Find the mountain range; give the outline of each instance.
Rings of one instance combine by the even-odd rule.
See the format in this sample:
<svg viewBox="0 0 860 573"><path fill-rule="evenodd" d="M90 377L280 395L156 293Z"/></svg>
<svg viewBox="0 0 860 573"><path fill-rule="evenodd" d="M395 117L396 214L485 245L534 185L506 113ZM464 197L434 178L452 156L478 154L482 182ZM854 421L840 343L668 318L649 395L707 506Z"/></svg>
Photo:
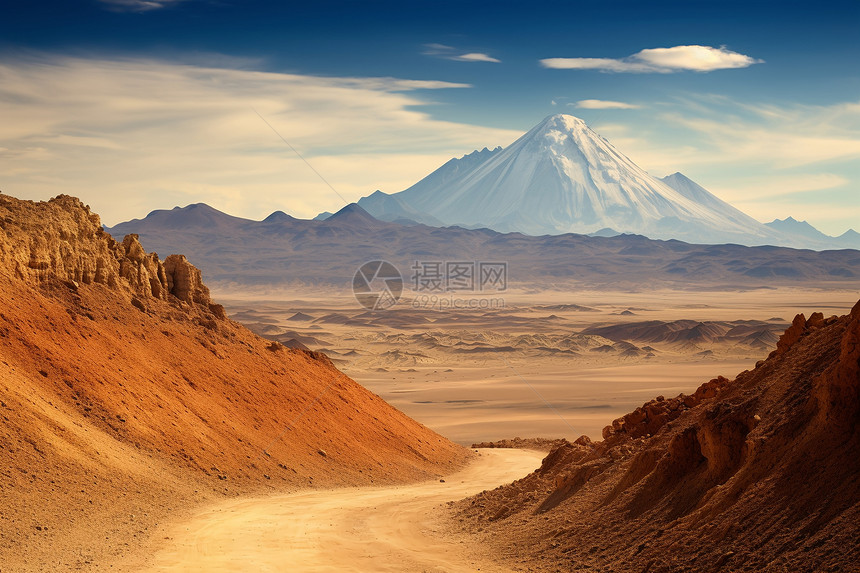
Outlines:
<svg viewBox="0 0 860 573"><path fill-rule="evenodd" d="M711 244L778 245L812 249L860 248L860 234L850 231L837 238L776 221L766 226L724 201L679 172L660 179L650 175L579 119L569 115L559 114L548 117L506 148L484 149L449 161L414 185L399 193L389 194L377 191L359 200L358 204L379 220L409 224L419 223L440 227L488 228L501 232L519 232L535 236L574 233L604 236L623 233L639 234L654 239L679 239L687 242ZM318 218L325 219L331 213L322 213Z"/></svg>
<svg viewBox="0 0 860 573"><path fill-rule="evenodd" d="M442 228L416 223L405 225L376 219L357 204L351 204L325 220L301 220L278 211L260 222L231 216L204 204L195 204L186 207L154 211L144 218L122 223L106 230L117 237L136 233L147 250L162 253L184 252L192 263L206 270L206 280L244 285L268 285L300 282L344 286L349 285L357 268L369 260L387 260L399 268L408 285L415 262L447 262L451 261L506 262L508 282L525 286L544 286L575 283L588 286L638 289L653 286L749 288L758 286L801 285L855 285L860 272L860 250L816 251L769 246L699 245L673 240L653 240L640 235L590 236L572 234L533 236L517 233L502 233L488 229Z"/></svg>
<svg viewBox="0 0 860 573"><path fill-rule="evenodd" d="M765 225L792 237L798 241L806 244L808 248L849 248L856 249L860 248L860 234L851 228L841 235L835 237L825 234L814 227L806 221L798 221L790 216L783 220L777 219Z"/></svg>

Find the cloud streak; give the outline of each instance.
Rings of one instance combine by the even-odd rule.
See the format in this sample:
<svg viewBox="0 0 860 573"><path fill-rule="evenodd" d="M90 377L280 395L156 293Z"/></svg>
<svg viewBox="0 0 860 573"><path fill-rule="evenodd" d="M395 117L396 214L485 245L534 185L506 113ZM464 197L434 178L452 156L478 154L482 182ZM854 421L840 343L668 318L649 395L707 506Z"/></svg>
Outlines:
<svg viewBox="0 0 860 573"><path fill-rule="evenodd" d="M860 106L853 104L838 104L834 106L799 106L782 108L738 103L722 97L704 98L688 102L694 113L684 113L685 102L659 117L666 122L692 131L699 140L714 153L707 153L723 162L756 163L779 169L803 167L828 162L860 159L860 139L857 127L860 123Z"/></svg>
<svg viewBox="0 0 860 573"><path fill-rule="evenodd" d="M540 64L545 68L556 69L597 70L605 72L626 73L670 73L687 71L710 72L715 70L745 68L764 61L729 50L724 46L719 48L697 45L685 45L666 48L644 49L637 53L622 59L604 58L549 58L540 60Z"/></svg>
<svg viewBox="0 0 860 573"><path fill-rule="evenodd" d="M593 109L597 110L614 109L638 109L642 106L617 101L592 99L591 99L587 99L572 103L566 105L582 109Z"/></svg>
<svg viewBox="0 0 860 573"><path fill-rule="evenodd" d="M654 121L632 127L615 123L603 123L593 127L641 166L658 176L680 171L763 222L793 214L796 218L809 218L811 223L825 232L838 234L860 221L860 195L852 184L860 173L860 101L839 103L827 106L759 104L739 101L720 95L686 95L669 102L649 106L654 112Z"/></svg>
<svg viewBox="0 0 860 573"><path fill-rule="evenodd" d="M394 78L337 78L228 69L138 59L118 60L45 57L0 63L0 185L5 192L32 199L44 199L62 193L77 195L103 215L108 225L142 215L150 210L203 201L240 216L259 218L278 208L305 217L344 206L254 113L256 109L350 201L378 189L392 193L404 189L452 157L490 145L508 145L520 132L434 120L420 110L428 89L464 89L466 84Z"/></svg>
<svg viewBox="0 0 860 573"><path fill-rule="evenodd" d="M476 52L462 53L462 51L454 47L441 44L434 43L432 44L426 44L423 54L426 55L454 61L467 62L477 62L500 63L502 61L485 53Z"/></svg>
<svg viewBox="0 0 860 573"><path fill-rule="evenodd" d="M113 11L143 12L156 10L180 3L187 0L97 0Z"/></svg>
<svg viewBox="0 0 860 573"><path fill-rule="evenodd" d="M841 103L830 106L794 106L758 105L741 102L723 96L705 95L680 97L669 103L654 104L656 122L652 126L642 125L634 133L628 125L604 124L594 126L645 168L667 173L680 169L701 166L733 166L737 169L748 167L759 171L807 168L829 163L860 160L860 102ZM685 135L666 138L662 130L685 130ZM677 146L679 141L684 142L684 147Z"/></svg>

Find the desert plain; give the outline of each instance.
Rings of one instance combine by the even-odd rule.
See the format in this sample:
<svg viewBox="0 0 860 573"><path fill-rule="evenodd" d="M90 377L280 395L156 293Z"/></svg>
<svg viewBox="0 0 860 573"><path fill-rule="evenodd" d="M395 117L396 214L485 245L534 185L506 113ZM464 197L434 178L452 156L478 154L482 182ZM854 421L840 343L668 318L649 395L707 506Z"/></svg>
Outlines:
<svg viewBox="0 0 860 573"><path fill-rule="evenodd" d="M603 428L654 397L687 394L719 374L730 378L755 366L773 347L769 333L778 338L797 311L845 314L856 300L857 292L804 289L762 289L743 291L653 291L640 293L577 291L527 292L521 289L505 293L502 309L449 309L415 308L409 293L391 310L368 312L346 293L325 292L309 298L306 292L261 293L242 297L230 291L219 293L229 315L265 337L325 352L342 371L414 419L463 446L515 437L576 439L581 434L600 441ZM404 485L301 490L294 493L216 501L190 506L161 524L131 560L127 553L113 570L156 572L241 570L252 559L259 571L518 571L516 554L499 556L480 529L462 530L447 508L460 499L520 478L538 467L548 448L524 449L482 449L466 469L441 478Z"/></svg>
<svg viewBox="0 0 860 573"><path fill-rule="evenodd" d="M731 291L645 289L641 292L602 292L570 286L564 289L537 290L520 287L483 297L471 297L477 307L453 309L424 304L424 297L408 290L390 310L369 311L361 307L350 293L334 290L319 292L284 290L244 293L224 287L216 293L230 316L264 337L325 352L339 369L411 417L462 445L515 437L576 438L583 434L599 441L603 427L657 395L670 397L689 392L718 375L731 378L765 358L796 313L824 312L825 316L846 314L859 297L856 291L801 288L766 288Z"/></svg>

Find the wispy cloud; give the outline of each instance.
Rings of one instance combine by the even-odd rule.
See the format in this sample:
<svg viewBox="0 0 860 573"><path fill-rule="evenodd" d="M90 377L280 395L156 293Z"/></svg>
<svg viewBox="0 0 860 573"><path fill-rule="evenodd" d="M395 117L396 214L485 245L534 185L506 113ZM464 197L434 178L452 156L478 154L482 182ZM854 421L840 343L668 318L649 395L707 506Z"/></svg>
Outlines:
<svg viewBox="0 0 860 573"><path fill-rule="evenodd" d="M486 54L482 53L468 53L460 55L449 58L456 61L473 62L482 62L499 63L502 61L492 57Z"/></svg>
<svg viewBox="0 0 860 573"><path fill-rule="evenodd" d="M649 106L654 112L651 120L634 124L604 123L592 126L638 164L658 176L681 170L711 191L762 221L793 215L797 218L805 218L825 232L839 234L849 227L856 227L860 216L860 198L856 186L860 162L860 101L823 106L760 104L740 101L721 95L687 95Z"/></svg>
<svg viewBox="0 0 860 573"><path fill-rule="evenodd" d="M748 203L761 203L778 198L787 199L803 194L841 188L852 183L848 179L840 175L829 173L818 173L764 178L760 177L749 180L742 185L737 185L730 188L714 187L713 190L719 192L726 198L737 204Z"/></svg>
<svg viewBox="0 0 860 573"><path fill-rule="evenodd" d="M451 46L442 44L432 43L425 45L424 55L437 57L454 61L469 62L479 62L500 63L502 61L485 53L473 52L463 53L463 51Z"/></svg>
<svg viewBox="0 0 860 573"><path fill-rule="evenodd" d="M628 57L619 59L607 58L550 58L539 60L543 67L556 69L598 70L608 72L625 73L669 73L685 71L708 72L723 69L745 68L764 61L729 50L724 46L719 48L697 45L687 45L667 48L645 49Z"/></svg>
<svg viewBox="0 0 860 573"><path fill-rule="evenodd" d="M510 144L521 132L435 120L419 109L430 102L421 95L428 89L464 89L466 84L394 78L321 77L242 70L134 59L120 61L46 56L0 62L0 184L4 192L31 199L43 199L62 193L80 196L112 224L158 208L203 201L241 216L260 217L279 208L298 216L310 216L344 206L253 112L257 110L350 201L378 189L392 193L406 188L455 155L489 146Z"/></svg>
<svg viewBox="0 0 860 573"><path fill-rule="evenodd" d="M752 216L764 222L791 216L799 220L807 220L818 229L828 234L839 235L849 228L860 230L860 203L857 199L857 192L848 179L834 174L823 173L818 174L752 178L727 187L716 185L711 190Z"/></svg>
<svg viewBox="0 0 860 573"><path fill-rule="evenodd" d="M654 104L656 122L640 124L634 131L630 125L602 124L593 126L644 167L660 172L670 172L688 167L703 166L732 166L736 169L781 170L801 168L835 162L860 160L860 102L839 103L830 106L790 105L785 106L752 104L717 95L686 95L667 102ZM664 135L670 131L674 134L670 139Z"/></svg>
<svg viewBox="0 0 860 573"><path fill-rule="evenodd" d="M852 103L829 106L787 106L782 108L772 105L760 106L738 102L721 96L698 96L693 98L679 98L671 111L660 115L660 119L670 124L690 130L712 153L708 153L723 162L750 163L755 162L775 168L786 169L834 161L860 159L860 105Z"/></svg>
<svg viewBox="0 0 860 573"><path fill-rule="evenodd" d="M592 99L587 99L576 102L566 104L570 106L583 109L596 109L600 110L605 109L637 109L642 106L617 101Z"/></svg>
<svg viewBox="0 0 860 573"><path fill-rule="evenodd" d="M144 12L163 8L177 4L187 0L97 0L110 9L117 11Z"/></svg>

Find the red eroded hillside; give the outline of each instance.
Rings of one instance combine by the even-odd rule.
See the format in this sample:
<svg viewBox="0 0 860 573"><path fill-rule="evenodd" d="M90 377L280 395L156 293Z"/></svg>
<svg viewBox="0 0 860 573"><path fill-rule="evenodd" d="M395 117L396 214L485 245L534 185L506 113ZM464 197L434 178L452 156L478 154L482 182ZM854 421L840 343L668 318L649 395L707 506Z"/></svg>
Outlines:
<svg viewBox="0 0 860 573"><path fill-rule="evenodd" d="M119 243L101 229L98 218L75 198L63 196L39 204L0 195L0 516L0 570L20 571L99 567L125 550L123 545L133 536L144 537L167 512L216 496L307 487L399 482L439 475L463 464L469 452L418 424L337 370L324 355L288 348L262 339L225 317L222 307L212 302L198 270L177 254L162 261L154 253L146 254L134 235Z"/></svg>
<svg viewBox="0 0 860 573"><path fill-rule="evenodd" d="M860 571L860 302L848 315L825 319L821 313L797 316L769 357L733 380L719 378L702 385L692 396L658 397L603 429L604 441L593 443L586 437L554 449L543 461L541 468L523 479L458 503L456 509L463 526L495 544L506 559L540 571L602 570L622 572L727 571Z"/></svg>

